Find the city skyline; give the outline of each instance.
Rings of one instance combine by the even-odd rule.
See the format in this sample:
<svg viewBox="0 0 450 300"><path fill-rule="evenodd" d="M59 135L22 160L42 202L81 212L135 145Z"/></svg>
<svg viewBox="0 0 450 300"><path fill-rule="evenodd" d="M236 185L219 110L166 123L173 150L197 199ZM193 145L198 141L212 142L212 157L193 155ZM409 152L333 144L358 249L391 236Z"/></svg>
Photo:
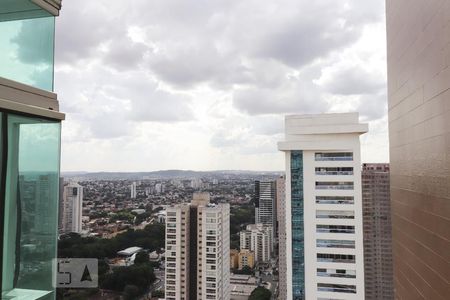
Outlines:
<svg viewBox="0 0 450 300"><path fill-rule="evenodd" d="M55 71L55 89L61 97L61 109L68 114L62 130L62 171L140 171L168 169L218 170L222 169L283 170L283 156L276 150L276 141L281 140L284 115L293 114L359 111L363 122L370 122L370 133L362 139L362 162L388 162L388 141L387 137L384 2L347 0L345 5L323 1L280 1L275 4L263 4L253 1L231 3L220 1L191 5L177 1L160 2L134 1L102 1L67 1L57 21ZM66 32L73 32L69 38Z"/></svg>

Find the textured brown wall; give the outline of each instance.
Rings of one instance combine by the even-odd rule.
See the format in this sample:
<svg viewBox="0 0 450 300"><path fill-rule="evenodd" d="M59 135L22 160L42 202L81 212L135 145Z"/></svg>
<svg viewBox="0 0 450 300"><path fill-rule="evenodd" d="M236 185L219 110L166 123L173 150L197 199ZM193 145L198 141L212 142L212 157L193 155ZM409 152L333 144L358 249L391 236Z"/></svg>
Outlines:
<svg viewBox="0 0 450 300"><path fill-rule="evenodd" d="M392 213L395 293L397 299L450 299L450 108L450 0L386 0L387 18L387 45L391 176L391 205Z"/></svg>

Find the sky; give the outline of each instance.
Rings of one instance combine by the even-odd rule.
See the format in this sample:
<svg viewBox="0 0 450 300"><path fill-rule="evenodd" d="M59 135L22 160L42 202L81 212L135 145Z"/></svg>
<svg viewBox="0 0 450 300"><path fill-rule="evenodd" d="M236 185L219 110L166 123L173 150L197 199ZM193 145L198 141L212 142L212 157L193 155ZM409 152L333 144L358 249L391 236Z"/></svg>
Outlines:
<svg viewBox="0 0 450 300"><path fill-rule="evenodd" d="M277 150L277 142L284 139L284 115L297 114L359 111L361 122L369 123L370 132L361 137L363 162L388 162L385 19L383 0L282 0L272 1L250 0L135 0L131 1L109 0L65 1L56 23L55 86L62 111L66 113L62 134L62 171L147 171L167 169L212 170L284 170L284 155Z"/></svg>

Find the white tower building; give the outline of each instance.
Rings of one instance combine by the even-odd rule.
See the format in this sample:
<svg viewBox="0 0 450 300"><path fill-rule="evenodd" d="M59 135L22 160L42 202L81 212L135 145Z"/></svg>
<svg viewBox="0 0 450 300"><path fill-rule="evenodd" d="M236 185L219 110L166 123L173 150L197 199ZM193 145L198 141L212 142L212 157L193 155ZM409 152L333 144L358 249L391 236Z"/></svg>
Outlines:
<svg viewBox="0 0 450 300"><path fill-rule="evenodd" d="M137 194L137 186L136 182L133 182L130 186L130 197L131 199L135 199Z"/></svg>
<svg viewBox="0 0 450 300"><path fill-rule="evenodd" d="M166 300L195 299L201 300L205 299L230 300L229 282L230 274L230 261L229 204L210 204L210 193L194 193L192 204L181 204L168 207L166 221Z"/></svg>
<svg viewBox="0 0 450 300"><path fill-rule="evenodd" d="M72 232L81 233L82 229L82 211L83 191L83 187L77 183L70 183L64 187L63 201L62 222L62 232Z"/></svg>
<svg viewBox="0 0 450 300"><path fill-rule="evenodd" d="M305 115L286 116L285 141L278 143L279 150L284 151L286 156L286 227L287 299L364 299L364 273L360 151L359 135L368 131L368 124L359 124L358 113Z"/></svg>

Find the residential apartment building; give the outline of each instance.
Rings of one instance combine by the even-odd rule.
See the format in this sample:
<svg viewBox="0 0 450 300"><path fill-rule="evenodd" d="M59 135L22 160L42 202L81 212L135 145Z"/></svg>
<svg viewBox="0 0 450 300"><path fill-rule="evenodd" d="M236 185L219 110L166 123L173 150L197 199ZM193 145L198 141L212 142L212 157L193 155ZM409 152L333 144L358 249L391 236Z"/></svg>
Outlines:
<svg viewBox="0 0 450 300"><path fill-rule="evenodd" d="M272 235L273 231L271 226L267 226L263 224L250 224L252 225L247 225L246 230L240 231L240 248L241 250L245 249L253 251L255 257L255 261L261 263L265 263L269 262L272 255L272 251L273 239Z"/></svg>
<svg viewBox="0 0 450 300"><path fill-rule="evenodd" d="M279 284L278 285L278 299L286 299L287 295L287 280L286 275L287 271L286 258L286 214L285 183L285 177L281 177L276 180L276 188L277 210L277 223L278 257Z"/></svg>
<svg viewBox="0 0 450 300"><path fill-rule="evenodd" d="M132 199L136 199L137 193L137 184L138 183L134 182L130 185L130 198Z"/></svg>
<svg viewBox="0 0 450 300"><path fill-rule="evenodd" d="M255 223L257 224L261 223L272 228L272 237L276 237L277 216L276 203L277 205L276 194L276 181L255 181ZM272 244L271 249L273 252L274 248L274 244Z"/></svg>
<svg viewBox="0 0 450 300"><path fill-rule="evenodd" d="M248 267L253 269L255 265L255 256L254 252L247 249L242 249L238 254L238 269L241 270L245 267Z"/></svg>
<svg viewBox="0 0 450 300"><path fill-rule="evenodd" d="M230 298L229 282L230 272L230 244L229 221L229 204L210 204L210 193L200 192L194 193L192 203L173 206L167 208L166 227L166 300L209 299L226 300Z"/></svg>
<svg viewBox="0 0 450 300"><path fill-rule="evenodd" d="M441 300L449 298L450 288L450 132L450 46L449 42L450 22L450 1L394 0L386 0L386 9L388 92L391 198L395 299L426 299Z"/></svg>
<svg viewBox="0 0 450 300"><path fill-rule="evenodd" d="M284 151L286 156L286 207L287 299L364 299L364 274L360 152L359 135L368 131L368 124L360 124L357 113L340 114L301 115L287 116L285 122L285 141L278 143L279 150Z"/></svg>
<svg viewBox="0 0 450 300"><path fill-rule="evenodd" d="M64 118L64 114L60 113L57 95L53 93L54 45L55 18L59 13L61 0L16 0L3 2L0 6L0 136L0 171L0 239L2 243L0 250L0 278L2 299L38 299L49 300L56 298L53 280L56 270L52 264L57 252L58 203L61 122Z"/></svg>
<svg viewBox="0 0 450 300"><path fill-rule="evenodd" d="M65 186L64 185L63 199L63 203L61 223L61 231L64 233L74 232L77 233L81 233L82 229L82 213L83 191L83 187L77 183L72 183L72 182Z"/></svg>
<svg viewBox="0 0 450 300"><path fill-rule="evenodd" d="M386 300L393 299L393 288L392 243L390 202L389 164L370 164L364 163L362 170L362 194L363 214L365 277L365 300Z"/></svg>

